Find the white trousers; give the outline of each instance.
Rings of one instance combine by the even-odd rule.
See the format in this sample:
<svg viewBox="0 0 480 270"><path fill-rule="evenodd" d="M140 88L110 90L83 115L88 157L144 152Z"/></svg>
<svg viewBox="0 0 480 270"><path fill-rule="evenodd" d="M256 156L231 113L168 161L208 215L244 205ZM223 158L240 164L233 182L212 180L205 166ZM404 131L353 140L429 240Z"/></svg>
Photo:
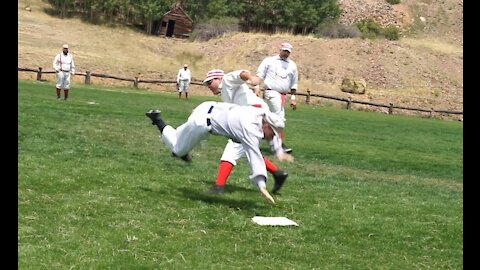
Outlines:
<svg viewBox="0 0 480 270"><path fill-rule="evenodd" d="M56 88L63 89L70 89L70 72L62 71L60 71L56 73L57 82L56 84Z"/></svg>
<svg viewBox="0 0 480 270"><path fill-rule="evenodd" d="M206 139L210 134L211 126L207 126L208 111L212 105L216 105L216 102L205 102L196 107L186 122L175 129L171 126L167 125L163 130L161 137L162 140L174 154L180 157L189 153L195 146L199 145L201 141Z"/></svg>
<svg viewBox="0 0 480 270"><path fill-rule="evenodd" d="M188 86L189 88L188 80L180 80L179 82L179 86L178 91L181 92L188 92Z"/></svg>

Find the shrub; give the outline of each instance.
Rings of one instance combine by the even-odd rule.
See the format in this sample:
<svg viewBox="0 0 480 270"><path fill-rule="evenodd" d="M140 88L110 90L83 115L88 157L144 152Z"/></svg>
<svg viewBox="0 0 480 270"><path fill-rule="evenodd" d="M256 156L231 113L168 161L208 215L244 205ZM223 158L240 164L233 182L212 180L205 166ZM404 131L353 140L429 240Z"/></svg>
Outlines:
<svg viewBox="0 0 480 270"><path fill-rule="evenodd" d="M389 25L391 26L387 26L383 31L383 35L386 39L391 40L398 40L399 38L399 31L397 27L393 25Z"/></svg>
<svg viewBox="0 0 480 270"><path fill-rule="evenodd" d="M207 21L198 23L194 28L190 36L190 39L202 41L207 41L213 38L218 37L228 32L238 32L240 28L238 19L229 17L224 17L220 18L211 19Z"/></svg>
<svg viewBox="0 0 480 270"><path fill-rule="evenodd" d="M382 28L381 25L373 20L373 19L370 18L365 20L360 21L355 24L357 26L359 30L362 34L362 38L375 39L379 34L380 36L382 32Z"/></svg>
<svg viewBox="0 0 480 270"><path fill-rule="evenodd" d="M393 5L394 4L399 4L400 2L400 0L386 0L387 3L388 1L388 3Z"/></svg>
<svg viewBox="0 0 480 270"><path fill-rule="evenodd" d="M316 36L317 35L332 38L352 38L361 36L362 34L358 28L354 25L346 25L340 24L336 22L325 22L321 24L315 29Z"/></svg>

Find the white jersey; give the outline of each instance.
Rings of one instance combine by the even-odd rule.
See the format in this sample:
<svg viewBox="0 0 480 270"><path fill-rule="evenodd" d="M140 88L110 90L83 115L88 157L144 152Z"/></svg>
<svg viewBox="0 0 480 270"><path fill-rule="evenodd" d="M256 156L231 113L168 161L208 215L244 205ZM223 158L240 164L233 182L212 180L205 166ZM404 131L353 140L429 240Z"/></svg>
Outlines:
<svg viewBox="0 0 480 270"><path fill-rule="evenodd" d="M240 73L244 71L249 72L246 70L238 70L228 73L223 76L222 81L219 86L221 90L221 98L223 102L232 103L239 105L260 105L265 108L269 108L267 107L265 102L254 93L240 76Z"/></svg>
<svg viewBox="0 0 480 270"><path fill-rule="evenodd" d="M265 110L249 106L241 106L234 104L208 101L202 103L194 109L186 122L175 129L168 125L164 128L161 137L163 142L178 156L182 156L188 153L203 140L207 138L209 134L221 135L229 138L236 142L241 143L250 166L251 172L250 178L255 185L260 185L264 186L267 175L266 166L260 148L260 143L264 136L263 129L263 118L265 114Z"/></svg>
<svg viewBox="0 0 480 270"><path fill-rule="evenodd" d="M265 88L277 91L283 94L287 93L292 89L297 89L298 83L298 74L297 67L293 60L289 59L281 59L279 55L278 55L265 58L258 67L256 75L264 80L264 84Z"/></svg>
<svg viewBox="0 0 480 270"><path fill-rule="evenodd" d="M187 83L190 83L191 79L191 74L190 69L187 68L186 70L183 68L182 68L178 71L177 78L177 83L179 83L181 81L187 81Z"/></svg>
<svg viewBox="0 0 480 270"><path fill-rule="evenodd" d="M73 58L73 56L71 53L67 53L67 55L66 55L62 52L55 56L53 63L53 66L54 70L58 72L61 71L74 73L75 71L75 66Z"/></svg>
<svg viewBox="0 0 480 270"><path fill-rule="evenodd" d="M221 90L221 98L223 102L232 103L239 105L250 105L267 110L270 109L263 99L257 96L248 86L240 76L240 73L244 71L249 72L246 70L237 70L232 72L225 74L219 87ZM221 157L221 161L227 161L236 166L236 160L237 160L244 155L244 150L242 146L229 140ZM275 151L277 155L283 153L283 149L281 146L281 139L275 136L272 142L272 147Z"/></svg>

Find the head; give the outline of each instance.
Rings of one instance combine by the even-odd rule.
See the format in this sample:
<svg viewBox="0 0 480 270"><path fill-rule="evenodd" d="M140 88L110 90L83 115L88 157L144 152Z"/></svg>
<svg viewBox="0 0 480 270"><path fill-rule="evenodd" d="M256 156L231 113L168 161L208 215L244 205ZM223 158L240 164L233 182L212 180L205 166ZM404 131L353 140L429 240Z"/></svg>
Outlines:
<svg viewBox="0 0 480 270"><path fill-rule="evenodd" d="M67 54L68 52L68 44L64 44L62 47L62 50L64 54Z"/></svg>
<svg viewBox="0 0 480 270"><path fill-rule="evenodd" d="M281 46L280 52L279 54L282 59L284 59L288 58L293 48L291 44L284 42L286 43L282 43Z"/></svg>
<svg viewBox="0 0 480 270"><path fill-rule="evenodd" d="M280 136L281 132L282 132L285 125L284 120L279 116L273 113L269 112L265 114L263 121L263 126L262 126L264 134L264 139L269 140L270 140L275 136L281 137Z"/></svg>
<svg viewBox="0 0 480 270"><path fill-rule="evenodd" d="M187 64L184 64L184 70L187 70L188 66Z"/></svg>
<svg viewBox="0 0 480 270"><path fill-rule="evenodd" d="M206 78L203 82L212 92L214 95L218 95L221 91L219 87L220 84L224 75L224 71L219 69L214 69L207 72Z"/></svg>

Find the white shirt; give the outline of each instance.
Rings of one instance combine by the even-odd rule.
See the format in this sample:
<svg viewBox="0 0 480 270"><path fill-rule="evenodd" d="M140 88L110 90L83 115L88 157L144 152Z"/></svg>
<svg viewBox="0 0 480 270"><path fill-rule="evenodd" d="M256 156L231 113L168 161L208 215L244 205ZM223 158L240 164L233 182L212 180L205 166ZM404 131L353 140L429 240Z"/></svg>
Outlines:
<svg viewBox="0 0 480 270"><path fill-rule="evenodd" d="M75 71L75 67L74 63L73 56L71 53L67 53L67 55L66 55L62 52L55 56L53 63L53 67L55 71L62 71L74 73Z"/></svg>
<svg viewBox="0 0 480 270"><path fill-rule="evenodd" d="M257 108L249 106L240 106L228 103L216 103L211 113L211 133L224 136L241 143L250 166L251 172L250 178L258 187L259 181L263 181L261 185L265 185L265 180L267 175L266 166L260 148L260 144L264 136L263 129L263 118L265 114L265 110L261 108Z"/></svg>
<svg viewBox="0 0 480 270"><path fill-rule="evenodd" d="M288 59L281 59L279 55L268 57L262 61L257 70L257 76L264 80L264 84L266 89L271 89L277 91L281 93L288 93L292 89L297 89L298 83L298 74L297 67L293 60Z"/></svg>
<svg viewBox="0 0 480 270"><path fill-rule="evenodd" d="M246 70L238 70L228 73L223 76L222 81L219 86L221 90L221 98L223 102L232 103L240 105L260 105L264 108L268 108L265 102L255 94L241 78L240 73L244 71L249 72Z"/></svg>
<svg viewBox="0 0 480 270"><path fill-rule="evenodd" d="M184 68L180 68L177 75L177 82L178 84L180 80L185 80L189 81L186 83L190 83L191 78L191 74L189 69L187 67L186 71Z"/></svg>

